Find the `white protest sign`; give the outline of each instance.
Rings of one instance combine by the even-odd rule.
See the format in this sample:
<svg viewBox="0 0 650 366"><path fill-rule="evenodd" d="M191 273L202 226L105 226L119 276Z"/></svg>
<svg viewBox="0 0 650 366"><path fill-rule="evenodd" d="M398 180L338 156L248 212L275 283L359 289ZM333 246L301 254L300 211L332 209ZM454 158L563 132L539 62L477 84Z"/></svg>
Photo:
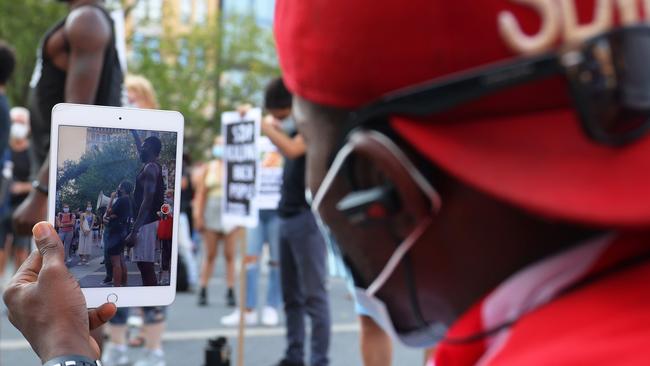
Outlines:
<svg viewBox="0 0 650 366"><path fill-rule="evenodd" d="M257 185L256 181L259 155L257 143L260 134L261 108L250 109L243 117L238 111L226 112L222 114L222 135L224 139L223 172L225 187L222 204L222 218L225 225L232 225L254 227L258 225L258 208L255 198Z"/></svg>
<svg viewBox="0 0 650 366"><path fill-rule="evenodd" d="M282 179L284 159L274 144L266 136L261 136L258 142L258 150L260 154L257 183L258 182L256 199L258 208L273 210L277 209L281 194Z"/></svg>

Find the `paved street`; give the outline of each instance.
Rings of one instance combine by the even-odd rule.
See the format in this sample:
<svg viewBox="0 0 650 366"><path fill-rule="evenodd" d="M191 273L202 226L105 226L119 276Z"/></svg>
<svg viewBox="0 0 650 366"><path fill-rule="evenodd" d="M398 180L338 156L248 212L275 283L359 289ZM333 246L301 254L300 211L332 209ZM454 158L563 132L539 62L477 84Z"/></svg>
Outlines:
<svg viewBox="0 0 650 366"><path fill-rule="evenodd" d="M236 329L222 327L219 322L221 316L228 314L233 311L224 304L225 285L223 279L223 263L220 259L217 265L217 270L209 289L209 307L196 307L196 294L179 293L173 305L169 308L168 329L164 338L164 346L168 365L198 366L203 365L203 351L207 338L219 335L227 336L233 349L233 358L236 348ZM361 361L358 350L358 326L351 301L348 295L344 281L334 277L330 282L330 298L332 307L333 331L330 355L333 366L361 365ZM285 344L283 327L264 327L260 326L247 328L245 347L245 366L271 365L281 358ZM2 303L0 321L0 365L38 366L40 363L20 334L8 321ZM421 365L423 352L397 347L394 357L394 365ZM129 350L132 359L136 359L142 350L133 348ZM263 293L266 287L266 281L260 281L260 299L264 299ZM89 271L96 272L95 267L88 265ZM129 269L130 272L138 269Z"/></svg>

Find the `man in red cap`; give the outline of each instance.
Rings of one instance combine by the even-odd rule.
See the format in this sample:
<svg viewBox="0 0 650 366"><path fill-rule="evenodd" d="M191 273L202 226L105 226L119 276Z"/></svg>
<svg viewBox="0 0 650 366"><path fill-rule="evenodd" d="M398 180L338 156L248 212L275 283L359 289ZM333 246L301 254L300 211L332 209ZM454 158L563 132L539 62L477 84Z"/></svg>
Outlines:
<svg viewBox="0 0 650 366"><path fill-rule="evenodd" d="M357 285L357 298L386 330L407 345L423 347L439 344L432 365L640 364L650 357L645 345L650 336L650 293L645 289L650 280L650 134L650 73L647 67L650 54L650 26L640 23L649 10L636 1L588 1L518 0L381 2L332 0L326 1L282 0L277 4L275 30L285 82L294 95L294 111L298 127L307 142L307 181L315 200L312 206L334 234Z"/></svg>
<svg viewBox="0 0 650 366"><path fill-rule="evenodd" d="M425 347L438 343L432 365L638 365L650 360L650 292L646 289L650 279L650 135L650 68L650 27L639 23L650 10L641 1L467 0L448 1L414 0L410 2L358 0L278 0L276 16L276 36L285 82L295 95L293 112L307 145L307 180L314 197L313 206L334 234L356 282L358 300L387 331L407 345ZM35 276L41 265L36 253L28 276L12 281L5 296L11 318L41 355L84 350L51 347L45 332L32 331L39 324L48 324L45 309L33 309L44 301L24 283L35 283L44 289L60 285ZM47 269L49 251L42 250L58 239L37 225L35 235ZM63 330L87 335L87 323L58 320L49 327L80 324ZM87 316L79 312L65 312L73 320Z"/></svg>

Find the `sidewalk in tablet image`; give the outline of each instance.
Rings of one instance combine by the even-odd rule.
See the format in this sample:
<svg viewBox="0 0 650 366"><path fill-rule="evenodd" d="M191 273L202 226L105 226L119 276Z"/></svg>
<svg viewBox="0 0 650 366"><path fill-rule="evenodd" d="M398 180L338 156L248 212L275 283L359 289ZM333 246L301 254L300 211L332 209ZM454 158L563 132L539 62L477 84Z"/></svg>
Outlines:
<svg viewBox="0 0 650 366"><path fill-rule="evenodd" d="M233 358L236 348L236 328L225 328L218 323L221 317L230 313L233 309L226 307L224 296L226 289L223 270L224 264L220 257L216 267L217 272L211 283L209 290L210 305L206 307L197 307L197 294L179 293L174 304L169 308L168 329L164 336L164 346L167 365L200 366L204 364L203 354L207 336L225 335L233 349ZM341 366L360 365L358 323L344 281L334 277L330 282L330 296L333 326L330 354L331 366ZM245 354L245 366L264 366L272 364L280 359L285 346L284 327L281 325L276 327L250 327L246 329ZM39 361L20 334L8 321L2 303L0 313L0 365L40 366ZM396 346L393 365L421 365L423 361L423 351ZM267 282L265 276L260 280L259 298L264 300ZM141 354L142 349L132 348L128 351L133 360ZM129 283L139 277L130 273L137 270L129 267ZM94 272L90 272L87 276L95 276ZM237 365L233 359L232 366Z"/></svg>
<svg viewBox="0 0 650 366"><path fill-rule="evenodd" d="M106 274L106 266L102 263L104 259L103 249L99 245L99 240L93 241L91 258L87 265L82 265L79 256L75 254L70 262L66 264L69 269L78 280L82 288L91 287L109 287L113 285L109 284L102 284ZM141 276L136 263L132 262L127 259L127 286L142 286ZM160 262L155 262L155 268L157 275L160 271ZM157 258L160 258L160 253L157 253Z"/></svg>

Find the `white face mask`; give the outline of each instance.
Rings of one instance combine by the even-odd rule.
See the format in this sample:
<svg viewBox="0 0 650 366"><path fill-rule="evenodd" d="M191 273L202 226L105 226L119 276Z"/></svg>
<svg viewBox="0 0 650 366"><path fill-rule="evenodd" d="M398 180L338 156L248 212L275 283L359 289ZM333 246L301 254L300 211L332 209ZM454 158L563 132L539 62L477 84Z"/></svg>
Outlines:
<svg viewBox="0 0 650 366"><path fill-rule="evenodd" d="M29 128L24 124L20 123L12 123L10 130L10 138L13 139L23 139L27 138L29 132Z"/></svg>
<svg viewBox="0 0 650 366"><path fill-rule="evenodd" d="M87 211L89 212L92 211L92 207L87 207L86 210Z"/></svg>
<svg viewBox="0 0 650 366"><path fill-rule="evenodd" d="M63 212L66 213L70 212L69 211L69 208L65 207L67 208L63 208Z"/></svg>
<svg viewBox="0 0 650 366"><path fill-rule="evenodd" d="M289 115L289 116L281 120L281 127L284 132L289 135L291 135L297 131L296 125L292 115Z"/></svg>
<svg viewBox="0 0 650 366"><path fill-rule="evenodd" d="M385 303L375 296L391 276L403 258L431 224L431 218L422 220L410 234L400 243L375 280L365 289L355 287L356 300L362 305L369 315L378 324L393 338L410 347L419 347L424 348L433 346L439 342L445 335L447 328L444 324L436 322L418 330L406 333L399 333L395 328ZM318 190L314 196L312 210L318 221L326 226L319 213L319 207L345 162L354 150L350 144L346 144L338 153ZM431 198L434 209L438 210L441 204L439 195L419 172L412 165L395 144L383 135L378 133L374 137L397 155L421 188Z"/></svg>

